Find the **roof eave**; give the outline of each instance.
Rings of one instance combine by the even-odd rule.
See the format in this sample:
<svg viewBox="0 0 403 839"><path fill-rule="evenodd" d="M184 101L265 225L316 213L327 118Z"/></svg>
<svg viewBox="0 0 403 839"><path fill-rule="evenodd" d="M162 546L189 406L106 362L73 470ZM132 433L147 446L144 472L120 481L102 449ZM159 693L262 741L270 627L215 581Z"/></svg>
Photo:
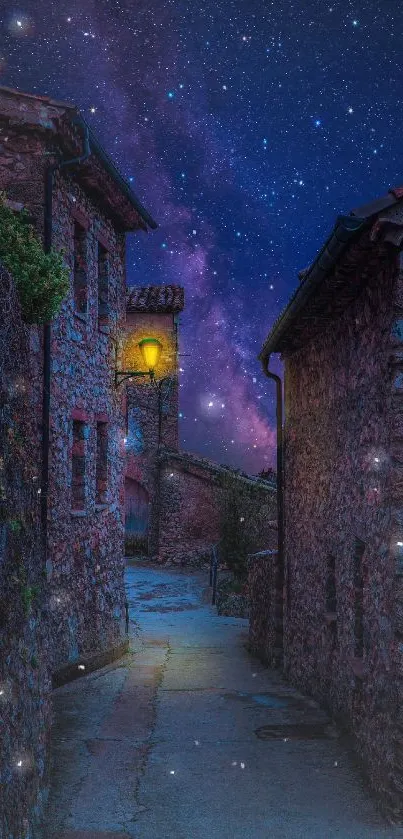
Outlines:
<svg viewBox="0 0 403 839"><path fill-rule="evenodd" d="M59 109L62 113L67 112L69 122L74 125L78 125L88 134L91 151L96 155L120 191L128 201L142 223L141 228L146 231L158 229L157 223L139 201L109 156L100 143L85 119L76 106L70 102L55 100L50 97L27 93L23 91L5 86L0 86L0 91L23 99L34 100ZM54 134L58 134L58 125L53 125L52 130ZM39 127L45 130L50 127L41 123ZM137 229L134 225L127 228L127 232Z"/></svg>
<svg viewBox="0 0 403 839"><path fill-rule="evenodd" d="M152 217L139 201L107 153L99 142L95 135L82 115L78 113L77 120L89 134L89 141L91 149L101 160L107 171L143 221L146 226L146 230L149 228L153 230L158 229L158 224Z"/></svg>
<svg viewBox="0 0 403 839"><path fill-rule="evenodd" d="M332 268L336 265L337 261L354 239L370 223L369 219L349 215L338 217L335 227L323 246L316 259L308 271L304 279L298 287L290 301L275 323L264 344L258 357L263 365L267 365L269 356L273 353L282 351L279 344L293 320L299 313L305 304L319 287Z"/></svg>

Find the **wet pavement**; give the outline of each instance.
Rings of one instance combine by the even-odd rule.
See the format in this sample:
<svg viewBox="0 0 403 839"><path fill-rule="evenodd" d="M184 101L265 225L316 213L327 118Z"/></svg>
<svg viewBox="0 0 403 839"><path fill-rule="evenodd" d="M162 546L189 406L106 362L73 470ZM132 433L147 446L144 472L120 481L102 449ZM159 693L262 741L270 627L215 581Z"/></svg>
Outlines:
<svg viewBox="0 0 403 839"><path fill-rule="evenodd" d="M277 672L269 671L251 657L246 650L247 620L218 616L206 598L206 574L168 570L135 563L128 567L126 579L131 619L131 651L124 659L56 690L53 741L54 770L44 839L279 839L390 839L403 836L403 829L388 826L378 812L360 776L329 718L316 704L286 684Z"/></svg>

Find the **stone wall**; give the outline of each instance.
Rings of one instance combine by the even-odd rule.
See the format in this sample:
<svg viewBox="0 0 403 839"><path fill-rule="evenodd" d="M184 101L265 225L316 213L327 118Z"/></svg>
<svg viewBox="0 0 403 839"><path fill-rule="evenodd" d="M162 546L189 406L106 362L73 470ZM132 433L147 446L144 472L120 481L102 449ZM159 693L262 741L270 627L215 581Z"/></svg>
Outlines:
<svg viewBox="0 0 403 839"><path fill-rule="evenodd" d="M220 542L222 531L222 522L225 506L226 483L229 479L239 490L240 497L247 489L253 500L248 504L249 516L244 525L259 533L257 549L265 549L269 543L270 533L270 521L276 516L276 490L260 482L208 461L185 453L161 452L159 464L160 471L158 508L159 512L158 551L156 558L161 562L183 565L199 565L210 561L211 546Z"/></svg>
<svg viewBox="0 0 403 839"><path fill-rule="evenodd" d="M144 312L129 312L126 321L126 341L123 356L123 369L144 369L144 362L137 344L143 338L152 336L160 340L163 348L156 373L157 377L153 384L146 379L134 380L126 385L127 403L126 460L126 478L137 483L149 496L149 520L148 543L144 551L151 556L158 552L158 531L159 509L158 505L159 477L158 455L159 447L178 448L178 394L177 337L175 317L173 313ZM136 541L132 534L126 533L126 549L128 554L136 552Z"/></svg>
<svg viewBox="0 0 403 839"><path fill-rule="evenodd" d="M391 816L402 816L402 774L397 755L401 750L397 713L401 701L400 660L401 636L396 635L396 548L390 549L391 487L395 487L394 505L401 510L400 439L396 450L391 449L391 425L401 426L399 383L393 392L390 358L393 333L397 344L402 347L402 329L392 330L392 302L396 293L396 251L372 245L369 249L365 267L366 285L353 303L321 334L285 359L285 548L287 583L284 648L285 672L298 687L322 701L354 736L358 754L374 788ZM392 539L395 545L402 526L398 513L399 526ZM362 282L362 275L348 279L351 284Z"/></svg>
<svg viewBox="0 0 403 839"><path fill-rule="evenodd" d="M0 92L0 114L9 113L10 119L14 121L4 126L0 133L0 191L6 191L8 199L14 202L27 205L34 221L39 234L43 237L44 227L44 197L45 171L48 160L45 154L43 132L32 130L21 131L21 115L18 111L12 98ZM52 116L56 116L56 110L52 108Z"/></svg>
<svg viewBox="0 0 403 839"><path fill-rule="evenodd" d="M52 326L52 337L50 475L48 521L48 556L47 567L53 620L55 668L119 644L124 636L123 530L124 420L122 390L115 390L113 378L113 350L111 339L123 324L125 308L124 238L68 174L59 174L55 180L53 207L53 239L55 247L63 247L65 261L74 271L74 221L78 218L86 237L87 307L85 313L78 312L74 301L73 286ZM77 506L72 499L73 421L82 423L82 502ZM98 310L98 242L108 251L108 296L109 314L100 318ZM102 493L97 492L97 434L106 433L106 461L104 469Z"/></svg>
<svg viewBox="0 0 403 839"><path fill-rule="evenodd" d="M48 607L43 546L40 529L40 480L41 460L38 424L42 401L41 356L41 332L37 327L27 328L22 322L19 304L14 285L8 273L0 265L0 569L0 706L1 728L0 771L0 836L6 839L31 839L34 826L40 818L47 792L47 754L50 724L50 658L51 640L49 636Z"/></svg>
<svg viewBox="0 0 403 839"><path fill-rule="evenodd" d="M49 702L50 678L56 682L67 667L70 676L79 675L78 662L94 657L117 654L123 649L125 634L123 535L124 471L124 397L114 388L112 338L120 331L125 315L125 253L124 232L77 183L68 168L55 175L53 194L53 246L63 248L65 260L71 270L71 290L51 328L50 461L46 552L44 534L39 534L41 473L43 330L33 327L28 331L21 323L14 289L3 296L0 323L6 349L2 359L3 419L10 424L10 431L2 440L3 524L1 528L1 645L2 762L1 815L5 839L28 839L40 815L46 789L46 749L49 726ZM20 106L7 135L1 134L0 185L9 199L23 203L31 214L39 234L43 234L44 202L44 169L49 138L43 125L36 131L27 119L27 110ZM84 232L86 306L79 312L74 301L74 228L76 222ZM98 243L108 255L108 310L99 306L98 280L99 258ZM34 101L36 115L43 105ZM2 271L2 284L11 282ZM73 429L80 427L73 440Z"/></svg>
<svg viewBox="0 0 403 839"><path fill-rule="evenodd" d="M267 549L248 557L248 588L249 610L249 650L268 666L279 666L282 662L283 609L282 611L283 588L279 586L279 572L277 546L277 525L273 522L270 530Z"/></svg>

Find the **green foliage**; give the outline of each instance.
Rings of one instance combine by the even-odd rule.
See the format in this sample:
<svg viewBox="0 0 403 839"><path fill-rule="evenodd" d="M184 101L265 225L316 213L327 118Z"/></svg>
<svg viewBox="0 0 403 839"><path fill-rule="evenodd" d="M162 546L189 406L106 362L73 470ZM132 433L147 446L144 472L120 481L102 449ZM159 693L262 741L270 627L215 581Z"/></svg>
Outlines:
<svg viewBox="0 0 403 839"><path fill-rule="evenodd" d="M21 528L21 521L18 519L11 519L9 523L10 528L13 533L17 534L20 532Z"/></svg>
<svg viewBox="0 0 403 839"><path fill-rule="evenodd" d="M39 587L36 585L25 585L21 587L21 594L24 612L27 617L31 611L34 599L39 595Z"/></svg>
<svg viewBox="0 0 403 839"><path fill-rule="evenodd" d="M24 565L20 562L17 567L16 571L11 577L11 582L15 583L18 587L21 598L24 614L27 618L31 612L33 604L36 598L38 598L40 594L40 587L37 583L32 585L28 582L27 571Z"/></svg>
<svg viewBox="0 0 403 839"><path fill-rule="evenodd" d="M220 548L220 557L234 574L235 578L242 584L247 580L247 557L260 549L261 538L259 508L259 502L255 494L248 485L235 478L229 477L223 481L224 494L221 521Z"/></svg>
<svg viewBox="0 0 403 839"><path fill-rule="evenodd" d="M0 260L13 276L18 290L24 319L28 324L48 322L54 317L69 289L69 271L64 265L61 254L52 249L49 254L44 252L42 245L29 221L29 215L24 211L15 214L6 204L4 194L0 194Z"/></svg>

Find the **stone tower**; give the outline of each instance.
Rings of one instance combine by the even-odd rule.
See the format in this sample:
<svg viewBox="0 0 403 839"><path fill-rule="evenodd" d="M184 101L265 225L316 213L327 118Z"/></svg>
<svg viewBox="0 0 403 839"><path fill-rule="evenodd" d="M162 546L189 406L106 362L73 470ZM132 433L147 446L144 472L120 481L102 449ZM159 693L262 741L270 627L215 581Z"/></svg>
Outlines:
<svg viewBox="0 0 403 839"><path fill-rule="evenodd" d="M139 346L141 340L152 337L158 339L162 347L153 382L146 376L127 382L126 465L125 497L126 517L126 548L128 553L142 553L150 555L154 553L157 539L158 517L158 494L159 478L158 453L161 448L178 449L178 327L179 315L184 307L184 290L178 286L133 287L128 290L126 310L126 336L122 358L123 370L144 370L145 366Z"/></svg>

